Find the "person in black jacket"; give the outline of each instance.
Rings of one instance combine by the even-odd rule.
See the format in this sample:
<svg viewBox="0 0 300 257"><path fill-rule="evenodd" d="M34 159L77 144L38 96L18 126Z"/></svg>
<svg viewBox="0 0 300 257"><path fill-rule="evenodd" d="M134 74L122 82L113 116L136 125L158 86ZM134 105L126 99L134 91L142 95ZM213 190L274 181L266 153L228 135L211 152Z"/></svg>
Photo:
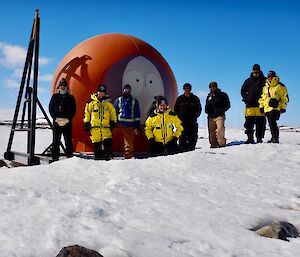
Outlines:
<svg viewBox="0 0 300 257"><path fill-rule="evenodd" d="M199 98L191 92L192 86L188 82L183 85L184 94L180 95L177 99L174 108L175 113L177 114L182 123L184 129L180 138L179 139L179 146L181 151L187 151L194 150L197 142L198 136L198 126L197 119L200 115L202 110L201 104Z"/></svg>
<svg viewBox="0 0 300 257"><path fill-rule="evenodd" d="M230 107L230 103L228 95L226 93L221 91L218 87L217 82L212 82L209 84L210 92L206 99L205 111L208 115L208 123L209 141L211 145L211 148L217 148L222 147L226 145L225 130L225 113Z"/></svg>
<svg viewBox="0 0 300 257"><path fill-rule="evenodd" d="M257 143L262 143L262 140L264 137L266 126L266 119L263 112L260 111L259 105L258 101L262 94L263 88L265 84L266 79L258 64L254 64L249 78L245 80L242 86L241 91L242 101L244 101L246 106L245 107L245 121L244 125L245 129L245 133L247 136L246 144L251 144L255 143L254 140L254 124L256 128L255 132Z"/></svg>
<svg viewBox="0 0 300 257"><path fill-rule="evenodd" d="M151 105L149 109L148 110L147 115L148 113L148 117L153 114L154 114L157 107L157 98L162 96L154 96L154 100Z"/></svg>
<svg viewBox="0 0 300 257"><path fill-rule="evenodd" d="M68 158L73 156L72 131L72 120L76 112L76 104L75 99L73 95L69 94L69 90L66 79L63 78L60 82L58 87L58 93L53 94L50 101L49 106L49 110L50 114L53 119L53 131L52 154L52 160L55 161L59 160L59 156L60 150L59 150L61 135L63 134L65 142L66 154Z"/></svg>

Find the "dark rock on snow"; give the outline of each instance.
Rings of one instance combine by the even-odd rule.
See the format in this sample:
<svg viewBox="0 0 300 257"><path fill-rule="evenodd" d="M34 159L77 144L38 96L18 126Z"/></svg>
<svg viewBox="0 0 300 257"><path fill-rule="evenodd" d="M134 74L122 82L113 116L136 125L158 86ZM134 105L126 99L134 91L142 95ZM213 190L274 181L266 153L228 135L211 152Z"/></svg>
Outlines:
<svg viewBox="0 0 300 257"><path fill-rule="evenodd" d="M275 238L280 239L286 241L290 241L286 238L294 238L299 237L299 232L297 228L293 225L290 223L283 221L279 221L281 222L275 222L264 226L259 228L254 229L254 230L258 235L271 238Z"/></svg>
<svg viewBox="0 0 300 257"><path fill-rule="evenodd" d="M7 165L5 161L4 160L0 160L0 167L7 167Z"/></svg>
<svg viewBox="0 0 300 257"><path fill-rule="evenodd" d="M56 257L103 257L102 255L97 252L78 245L75 245L71 246L63 247L59 253Z"/></svg>

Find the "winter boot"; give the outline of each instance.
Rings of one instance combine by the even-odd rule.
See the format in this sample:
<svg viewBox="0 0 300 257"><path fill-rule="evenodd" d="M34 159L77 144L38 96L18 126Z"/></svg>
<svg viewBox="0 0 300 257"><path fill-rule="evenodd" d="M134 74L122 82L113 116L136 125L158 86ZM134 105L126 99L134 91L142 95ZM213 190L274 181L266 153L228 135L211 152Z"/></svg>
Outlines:
<svg viewBox="0 0 300 257"><path fill-rule="evenodd" d="M102 148L102 144L99 142L95 142L97 143L93 143L94 149L94 159L97 160L102 160L105 158L103 158L104 156Z"/></svg>
<svg viewBox="0 0 300 257"><path fill-rule="evenodd" d="M263 143L263 140L261 138L257 138L257 143Z"/></svg>
<svg viewBox="0 0 300 257"><path fill-rule="evenodd" d="M279 143L279 139L277 138L272 138L266 142L270 143Z"/></svg>
<svg viewBox="0 0 300 257"><path fill-rule="evenodd" d="M255 142L253 137L248 137L248 138L245 142L245 144L254 144Z"/></svg>
<svg viewBox="0 0 300 257"><path fill-rule="evenodd" d="M246 134L248 139L245 141L245 144L253 144L255 143L254 138L254 132L253 130L249 130L249 129L245 131L245 135Z"/></svg>

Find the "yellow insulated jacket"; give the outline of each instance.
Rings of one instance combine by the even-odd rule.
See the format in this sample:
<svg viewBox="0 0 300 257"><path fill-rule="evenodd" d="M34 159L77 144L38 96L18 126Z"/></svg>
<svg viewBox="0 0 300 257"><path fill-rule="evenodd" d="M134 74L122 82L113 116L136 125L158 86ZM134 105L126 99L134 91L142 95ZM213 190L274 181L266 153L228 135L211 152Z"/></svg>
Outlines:
<svg viewBox="0 0 300 257"><path fill-rule="evenodd" d="M116 111L113 105L110 101L112 101L110 97L106 95L103 99L99 100L97 97L97 94L92 94L90 102L87 103L85 107L84 118L83 123L90 122L91 126L91 130L90 131L92 143L99 142L103 141L105 139L112 138L112 135L110 127L110 122L116 122L117 120Z"/></svg>
<svg viewBox="0 0 300 257"><path fill-rule="evenodd" d="M156 142L159 142L165 144L171 141L174 137L179 138L183 130L183 128L181 124L181 121L174 112L170 111L170 109L167 109L164 113L158 112L157 112L153 114L148 117L145 123L145 134L148 139L154 138Z"/></svg>
<svg viewBox="0 0 300 257"><path fill-rule="evenodd" d="M267 113L273 110L285 110L289 101L287 88L283 84L279 82L279 76L274 76L271 82L267 80L266 81L261 98L259 100L259 107L264 109L264 112Z"/></svg>

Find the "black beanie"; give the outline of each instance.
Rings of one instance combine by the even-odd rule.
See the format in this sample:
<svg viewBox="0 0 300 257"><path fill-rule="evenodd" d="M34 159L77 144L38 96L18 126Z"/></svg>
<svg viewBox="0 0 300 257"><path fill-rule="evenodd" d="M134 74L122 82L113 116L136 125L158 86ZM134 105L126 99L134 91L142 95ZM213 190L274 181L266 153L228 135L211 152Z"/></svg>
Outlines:
<svg viewBox="0 0 300 257"><path fill-rule="evenodd" d="M97 89L97 92L102 92L106 93L106 85L102 84L100 84Z"/></svg>
<svg viewBox="0 0 300 257"><path fill-rule="evenodd" d="M59 83L58 87L57 88L61 87L59 86L63 86L67 87L67 82L65 78L62 78L60 82Z"/></svg>
<svg viewBox="0 0 300 257"><path fill-rule="evenodd" d="M268 73L268 77L275 77L276 76L276 72L272 70L271 69Z"/></svg>
<svg viewBox="0 0 300 257"><path fill-rule="evenodd" d="M129 84L125 84L123 88L124 89L122 90L127 89L131 92L131 86Z"/></svg>
<svg viewBox="0 0 300 257"><path fill-rule="evenodd" d="M167 99L163 96L160 95L156 97L156 101L158 105L162 104L166 104L167 105L168 104Z"/></svg>
<svg viewBox="0 0 300 257"><path fill-rule="evenodd" d="M252 70L256 70L260 71L261 69L259 64L254 64Z"/></svg>
<svg viewBox="0 0 300 257"><path fill-rule="evenodd" d="M218 86L217 82L213 82L215 81L209 83L209 88L216 87L214 88L218 88Z"/></svg>
<svg viewBox="0 0 300 257"><path fill-rule="evenodd" d="M187 88L189 89L193 88L192 87L190 83L186 83L183 85L183 89Z"/></svg>

